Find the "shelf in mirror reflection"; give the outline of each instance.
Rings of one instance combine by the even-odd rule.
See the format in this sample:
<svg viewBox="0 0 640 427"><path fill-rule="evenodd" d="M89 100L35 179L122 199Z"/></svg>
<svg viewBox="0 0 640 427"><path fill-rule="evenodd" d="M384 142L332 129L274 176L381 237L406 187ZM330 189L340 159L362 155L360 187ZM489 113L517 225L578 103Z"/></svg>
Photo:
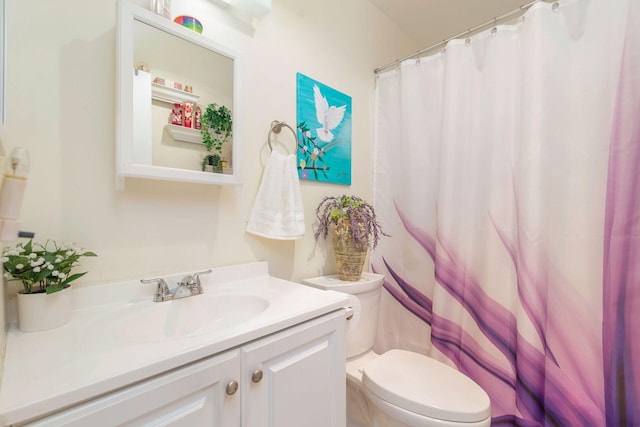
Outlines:
<svg viewBox="0 0 640 427"><path fill-rule="evenodd" d="M198 144L202 144L202 137L199 130L171 124L167 124L165 127L166 130L171 136L175 141L180 141L194 143Z"/></svg>
<svg viewBox="0 0 640 427"><path fill-rule="evenodd" d="M199 96L192 93L186 92L182 90L176 89L152 82L152 99L173 104L186 102L197 103Z"/></svg>

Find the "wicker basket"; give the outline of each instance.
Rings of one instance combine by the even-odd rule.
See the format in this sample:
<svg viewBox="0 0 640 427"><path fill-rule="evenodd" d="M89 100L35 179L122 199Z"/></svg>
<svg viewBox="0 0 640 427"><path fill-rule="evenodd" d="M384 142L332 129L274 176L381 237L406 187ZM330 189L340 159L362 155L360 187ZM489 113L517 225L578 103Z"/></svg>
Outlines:
<svg viewBox="0 0 640 427"><path fill-rule="evenodd" d="M338 273L340 280L349 281L358 281L361 277L368 250L368 244L359 244L353 241L351 233L350 220L346 218L341 220L333 229L333 245Z"/></svg>

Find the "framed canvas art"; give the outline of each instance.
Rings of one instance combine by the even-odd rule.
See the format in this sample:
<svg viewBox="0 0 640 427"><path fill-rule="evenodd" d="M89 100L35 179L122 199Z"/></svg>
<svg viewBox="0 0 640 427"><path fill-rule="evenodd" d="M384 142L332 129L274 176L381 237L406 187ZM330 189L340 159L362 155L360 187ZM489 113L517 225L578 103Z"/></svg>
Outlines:
<svg viewBox="0 0 640 427"><path fill-rule="evenodd" d="M297 77L297 129L298 133L297 166L300 179L347 185L351 185L351 162L352 106L351 97L298 72Z"/></svg>

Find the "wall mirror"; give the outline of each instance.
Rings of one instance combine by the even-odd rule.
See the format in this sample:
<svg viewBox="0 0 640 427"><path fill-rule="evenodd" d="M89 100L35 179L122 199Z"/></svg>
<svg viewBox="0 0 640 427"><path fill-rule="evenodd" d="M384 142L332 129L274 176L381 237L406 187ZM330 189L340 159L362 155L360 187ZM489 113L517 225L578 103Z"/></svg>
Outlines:
<svg viewBox="0 0 640 427"><path fill-rule="evenodd" d="M236 52L181 25L125 0L119 0L118 5L117 44L117 100L116 187L123 190L126 177L214 184L240 184L241 140L240 75L241 59ZM197 123L199 114L203 115L212 103L230 110L232 118L232 131L219 152L207 152ZM217 153L223 162L217 168L204 163L205 154Z"/></svg>

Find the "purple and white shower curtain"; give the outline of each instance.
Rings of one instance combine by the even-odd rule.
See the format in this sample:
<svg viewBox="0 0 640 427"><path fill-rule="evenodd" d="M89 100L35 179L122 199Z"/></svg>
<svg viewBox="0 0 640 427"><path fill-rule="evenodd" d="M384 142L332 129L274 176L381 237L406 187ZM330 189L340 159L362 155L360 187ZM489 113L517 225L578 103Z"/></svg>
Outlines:
<svg viewBox="0 0 640 427"><path fill-rule="evenodd" d="M399 68L377 76L375 208L389 236L372 256L372 269L386 276L376 350L403 348L424 353L455 366L482 386L491 397L493 425L548 426L640 426L640 0L567 0L555 5L539 2L517 24L500 26L466 40L451 41L444 52L403 63Z"/></svg>

